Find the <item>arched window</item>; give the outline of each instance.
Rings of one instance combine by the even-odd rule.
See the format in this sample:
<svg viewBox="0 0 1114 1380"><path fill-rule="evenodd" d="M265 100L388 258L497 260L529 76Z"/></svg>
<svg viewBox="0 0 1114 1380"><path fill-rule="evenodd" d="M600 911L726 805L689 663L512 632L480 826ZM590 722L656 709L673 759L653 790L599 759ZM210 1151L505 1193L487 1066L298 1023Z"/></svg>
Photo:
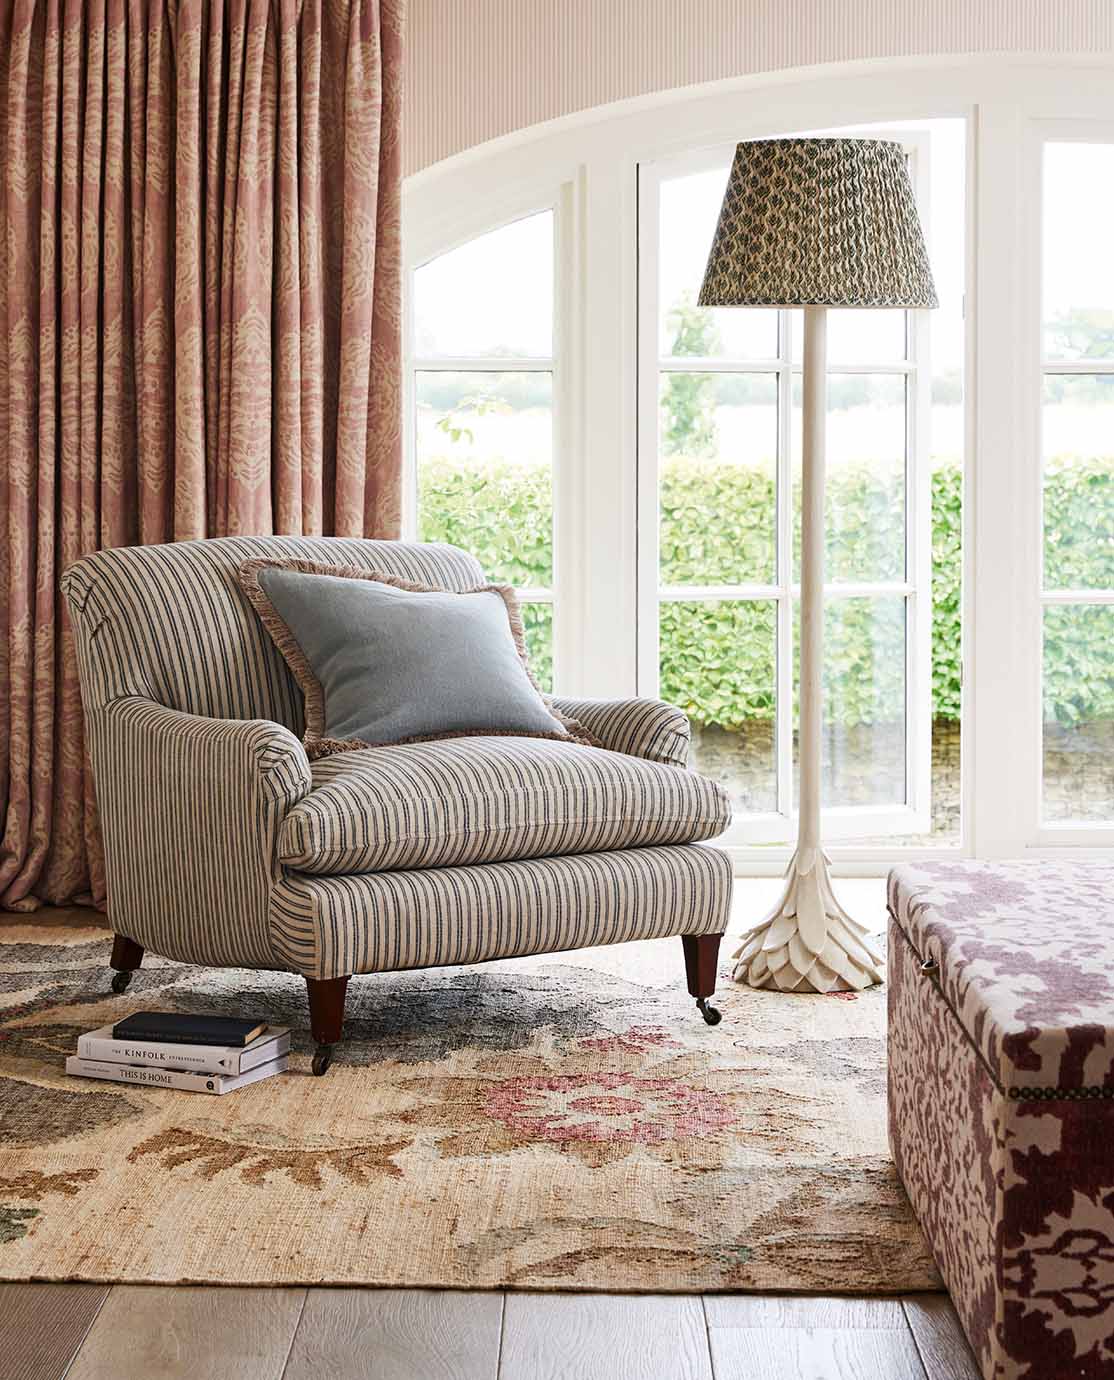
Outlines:
<svg viewBox="0 0 1114 1380"><path fill-rule="evenodd" d="M641 106L598 112L469 153L411 179L403 198L407 275L409 532L466 546L525 598L533 661L543 683L567 694L660 695L684 707L694 725L695 764L727 785L737 812L728 839L749 872L780 868L794 827L800 324L792 311L702 310L695 301L734 143L743 138L836 131L896 139L907 149L942 305L934 313L834 312L830 323L824 782L827 838L844 866L876 870L880 859L950 850L1002 856L1038 846L1114 844L1114 448L1107 439L1114 412L1114 287L1106 244L1114 154L1109 65L1052 66L991 59L976 64L927 61L826 76L750 79Z"/></svg>

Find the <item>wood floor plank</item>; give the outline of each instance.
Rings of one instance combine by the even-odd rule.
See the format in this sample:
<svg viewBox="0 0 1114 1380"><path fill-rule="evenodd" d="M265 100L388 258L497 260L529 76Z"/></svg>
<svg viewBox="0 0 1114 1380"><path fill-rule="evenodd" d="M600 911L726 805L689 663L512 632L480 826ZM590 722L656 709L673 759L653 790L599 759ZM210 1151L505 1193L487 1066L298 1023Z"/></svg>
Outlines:
<svg viewBox="0 0 1114 1380"><path fill-rule="evenodd" d="M950 1299L944 1294L917 1294L904 1296L903 1307L929 1380L980 1380L979 1366L967 1340Z"/></svg>
<svg viewBox="0 0 1114 1380"><path fill-rule="evenodd" d="M925 1373L909 1329L743 1328L711 1327L708 1332L716 1380L882 1380L925 1380Z"/></svg>
<svg viewBox="0 0 1114 1380"><path fill-rule="evenodd" d="M363 1289L310 1289L283 1380L465 1380L496 1380L503 1304L502 1293L425 1290L369 1290Z"/></svg>
<svg viewBox="0 0 1114 1380"><path fill-rule="evenodd" d="M824 1329L856 1328L906 1330L907 1324L899 1297L883 1298L807 1295L709 1294L703 1297L708 1326L773 1328L786 1327Z"/></svg>
<svg viewBox="0 0 1114 1380"><path fill-rule="evenodd" d="M2 1283L0 1287L0 1355L4 1380L61 1380L82 1343L109 1292L109 1286L64 1283L50 1284Z"/></svg>
<svg viewBox="0 0 1114 1380"><path fill-rule="evenodd" d="M65 1380L173 1380L281 1380L305 1298L305 1289L115 1285L103 1305Z"/></svg>
<svg viewBox="0 0 1114 1380"><path fill-rule="evenodd" d="M703 1310L699 1296L535 1294L508 1294L505 1301L500 1380L624 1380L713 1380Z"/></svg>

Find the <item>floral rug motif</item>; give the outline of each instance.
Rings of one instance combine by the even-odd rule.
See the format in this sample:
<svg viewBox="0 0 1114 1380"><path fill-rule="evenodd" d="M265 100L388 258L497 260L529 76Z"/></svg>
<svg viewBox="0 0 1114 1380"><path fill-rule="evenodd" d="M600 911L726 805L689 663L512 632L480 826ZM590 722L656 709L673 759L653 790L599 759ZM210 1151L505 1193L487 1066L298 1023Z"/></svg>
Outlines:
<svg viewBox="0 0 1114 1380"><path fill-rule="evenodd" d="M0 1278L701 1292L716 1290L890 1292L940 1288L939 1278L895 1173L885 1141L885 989L826 997L757 992L720 980L721 1025L706 1027L685 991L680 942L661 940L535 959L353 979L345 1041L325 1078L312 1078L303 982L291 975L211 970L149 959L123 997L109 992L108 941L101 929L20 924L0 928ZM144 1008L251 1016L295 1028L291 1071L222 1098L68 1078L62 1068L80 1033Z"/></svg>

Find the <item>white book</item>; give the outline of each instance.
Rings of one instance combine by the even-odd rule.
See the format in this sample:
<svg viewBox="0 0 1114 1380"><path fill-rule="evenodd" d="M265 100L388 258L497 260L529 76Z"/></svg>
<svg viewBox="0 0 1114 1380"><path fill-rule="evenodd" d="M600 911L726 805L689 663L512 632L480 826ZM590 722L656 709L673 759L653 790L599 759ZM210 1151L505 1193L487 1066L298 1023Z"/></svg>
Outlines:
<svg viewBox="0 0 1114 1380"><path fill-rule="evenodd" d="M214 1095L222 1095L284 1071L288 1063L288 1055L284 1055L236 1076L197 1073L162 1067L146 1067L115 1062L86 1059L76 1055L67 1056L65 1069L67 1074L90 1078L171 1089L199 1092Z"/></svg>
<svg viewBox="0 0 1114 1380"><path fill-rule="evenodd" d="M288 1053L290 1045L289 1028L269 1027L249 1044L239 1047L227 1047L151 1041L120 1040L113 1037L113 1027L109 1025L79 1036L76 1054L82 1058L122 1064L149 1066L208 1074L237 1076Z"/></svg>

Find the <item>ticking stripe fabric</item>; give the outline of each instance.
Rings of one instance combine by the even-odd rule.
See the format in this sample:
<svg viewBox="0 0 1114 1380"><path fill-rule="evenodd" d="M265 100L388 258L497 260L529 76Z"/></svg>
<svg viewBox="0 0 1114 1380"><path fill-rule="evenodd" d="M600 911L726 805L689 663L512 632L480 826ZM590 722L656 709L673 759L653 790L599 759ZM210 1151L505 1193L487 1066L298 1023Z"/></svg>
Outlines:
<svg viewBox="0 0 1114 1380"><path fill-rule="evenodd" d="M462 867L329 878L287 873L274 892L275 942L289 966L316 977L476 962L501 957L551 952L636 939L681 934L721 933L726 927L732 884L731 863L722 851L696 844Z"/></svg>
<svg viewBox="0 0 1114 1380"><path fill-rule="evenodd" d="M270 895L282 872L277 857L277 835L285 814L310 788L309 764L300 743L286 727L270 722L209 719L188 715L141 699L124 698L89 716L90 741L105 848L110 922L115 930L168 958L217 966L280 967L271 934Z"/></svg>
<svg viewBox="0 0 1114 1380"><path fill-rule="evenodd" d="M90 681L82 687L86 710L123 695L139 695L184 712L215 718L268 719L303 733L302 697L286 664L240 586L236 573L243 562L255 559L300 560L377 570L414 582L460 591L485 582L480 564L464 552L449 546L358 539L262 537L228 538L106 550L80 560L63 575L63 588L71 607L80 612L85 635L91 640Z"/></svg>
<svg viewBox="0 0 1114 1380"><path fill-rule="evenodd" d="M688 764L691 734L689 719L680 709L660 701L642 698L607 700L557 697L552 700L552 707L565 717L573 719L590 733L603 748L653 761L684 767Z"/></svg>
<svg viewBox="0 0 1114 1380"><path fill-rule="evenodd" d="M290 810L280 834L279 856L282 864L314 875L340 875L413 868L430 868L698 841L719 835L730 820L730 803L721 786L694 773L610 751L539 738L468 737L428 743L385 746L316 760L312 765L313 791Z"/></svg>

